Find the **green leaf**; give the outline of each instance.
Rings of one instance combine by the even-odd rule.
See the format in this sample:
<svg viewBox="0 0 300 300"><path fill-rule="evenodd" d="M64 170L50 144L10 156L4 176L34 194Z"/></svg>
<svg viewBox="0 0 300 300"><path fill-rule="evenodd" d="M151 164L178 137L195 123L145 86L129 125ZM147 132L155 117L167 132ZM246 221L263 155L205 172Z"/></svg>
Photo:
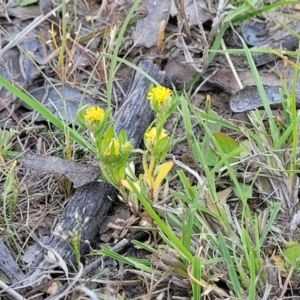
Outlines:
<svg viewBox="0 0 300 300"><path fill-rule="evenodd" d="M212 134L214 135L214 136L220 146L222 150L225 154L228 154L234 150L235 150L240 147L239 143L229 136L221 132L216 132Z"/></svg>
<svg viewBox="0 0 300 300"><path fill-rule="evenodd" d="M132 257L124 256L114 252L108 248L104 247L100 250L102 254L120 262L133 266L138 269L148 273L152 274L156 271L150 267L151 263L148 259L141 259Z"/></svg>
<svg viewBox="0 0 300 300"><path fill-rule="evenodd" d="M208 127L213 133L221 130L221 126L222 127L220 123L218 122L207 120L207 125ZM210 110L208 114L208 117L215 118L213 119L219 120L220 118L220 117L217 112L213 111L215 110Z"/></svg>
<svg viewBox="0 0 300 300"><path fill-rule="evenodd" d="M220 248L221 253L227 268L227 270L232 286L233 291L235 295L238 299L245 299L243 296L242 292L242 288L239 279L238 274L231 256L230 253L229 249L230 247L226 244L224 236L219 231L218 236Z"/></svg>
<svg viewBox="0 0 300 300"><path fill-rule="evenodd" d="M11 282L9 278L7 277L5 273L0 272L0 280L4 283L9 285L10 283L11 285Z"/></svg>
<svg viewBox="0 0 300 300"><path fill-rule="evenodd" d="M205 154L205 158L208 166L213 166L211 167L215 166L218 160L218 157L211 147L210 147L208 148L207 149Z"/></svg>
<svg viewBox="0 0 300 300"><path fill-rule="evenodd" d="M154 148L152 151L153 156L160 162L164 160L165 157L171 148L172 147L172 143L170 141L171 139L172 138L167 136L163 138L159 140L158 140L154 147Z"/></svg>
<svg viewBox="0 0 300 300"><path fill-rule="evenodd" d="M300 244L296 242L292 242L288 244L286 249L283 252L284 255L286 259L295 269L299 270L300 268L300 263L299 265L300 259Z"/></svg>
<svg viewBox="0 0 300 300"><path fill-rule="evenodd" d="M24 7L22 6L27 6L38 2L38 0L17 0L18 4L18 5Z"/></svg>
<svg viewBox="0 0 300 300"><path fill-rule="evenodd" d="M13 132L11 131L5 130L1 130L1 127L0 130L0 147L6 147L9 143L10 138L13 136Z"/></svg>
<svg viewBox="0 0 300 300"><path fill-rule="evenodd" d="M207 148L205 152L204 150L203 143L193 143L192 145L193 153L197 153L197 147L199 147L204 155L207 166L211 167L215 166L218 160L218 157L213 149L210 147ZM201 165L201 162L198 156L196 154L195 158Z"/></svg>
<svg viewBox="0 0 300 300"><path fill-rule="evenodd" d="M249 185L241 183L239 185L240 190L244 193L244 195L248 198L246 199L252 198L253 190L252 185ZM237 187L234 187L234 192L237 197L239 194L237 190Z"/></svg>
<svg viewBox="0 0 300 300"><path fill-rule="evenodd" d="M202 263L201 258L197 257L194 257L193 260L192 265L193 279L192 283L193 293L193 300L196 300L201 298L201 285L200 285L202 273L201 266L202 268Z"/></svg>

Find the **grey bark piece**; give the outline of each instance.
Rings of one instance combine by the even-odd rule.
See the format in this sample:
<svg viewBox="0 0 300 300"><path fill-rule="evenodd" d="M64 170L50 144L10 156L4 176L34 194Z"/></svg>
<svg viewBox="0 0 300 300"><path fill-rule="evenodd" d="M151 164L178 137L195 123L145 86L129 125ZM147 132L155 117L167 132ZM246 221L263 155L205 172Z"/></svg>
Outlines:
<svg viewBox="0 0 300 300"><path fill-rule="evenodd" d="M276 74L273 70L273 73L269 74L262 73L260 76L263 84L264 89L268 99L269 103L273 109L281 108L282 105L279 90L282 89L281 83L282 79L285 83L288 91L291 95L294 73L294 69L291 67L286 68L286 66L281 62L276 63ZM241 74L241 80L244 88L233 93L230 102L230 107L233 112L243 112L264 107L260 97L259 93L252 76L250 76L252 82L249 82L249 80L243 80L243 76L248 72L244 72L244 75ZM300 97L300 78L298 78L296 88L296 100L299 107ZM228 86L233 79L231 78L227 78L227 84ZM213 80L214 80L219 76L215 76ZM225 72L223 78L226 74ZM245 79L248 77L246 75ZM234 84L231 86L234 87Z"/></svg>
<svg viewBox="0 0 300 300"><path fill-rule="evenodd" d="M233 94L230 100L230 107L233 112L241 112L248 111L263 107L263 103L262 103L257 87L254 85L244 87L242 90L241 90ZM281 101L279 92L280 86L272 86L264 85L264 89L266 93L269 103L273 108L277 108L281 106ZM297 87L296 96L297 106L300 107L300 89ZM288 88L290 89L290 84L288 84Z"/></svg>
<svg viewBox="0 0 300 300"><path fill-rule="evenodd" d="M296 35L291 34L289 30L293 31L299 34L300 32L300 23L296 21L290 24L285 24L290 30L278 28L273 33L271 29L267 30L267 23L263 23L250 21L245 21L242 26L242 35L246 42L248 44L256 47L270 49L275 49L294 50L298 48L299 40ZM271 62L278 58L277 54L265 53L261 53L259 54L253 54L253 58L257 66L263 65ZM260 34L260 32L266 31L266 34Z"/></svg>
<svg viewBox="0 0 300 300"><path fill-rule="evenodd" d="M42 274L46 274L50 273L50 269L57 266L46 259L48 252L55 255L68 264L72 265L76 265L76 261L72 246L71 233L80 233L81 242L80 247L81 255L86 254L89 250L89 246L85 241L93 242L99 231L105 219L107 213L117 198L115 189L106 182L94 181L83 186L77 189L71 198L68 205L59 220L51 236L47 245L43 245L44 251L37 257L36 261L31 267L29 271L26 275L27 280L22 286L29 286L34 287L50 279L47 277L42 278ZM129 99L125 102L116 116L116 128L118 131L127 130L129 138L133 140L134 145L137 146L141 143L144 132L152 120L153 114L147 99L147 95L150 85L150 80L138 73L134 77L131 88L129 90L128 95ZM152 61L142 61L139 65L145 72L162 84L165 82L165 76Z"/></svg>
<svg viewBox="0 0 300 300"><path fill-rule="evenodd" d="M22 160L25 168L40 174L43 173L53 173L67 177L74 184L74 188L77 188L95 180L99 178L100 172L100 168L97 166L89 165L85 165L72 161L67 161L57 157L45 157L35 154L31 153L27 153Z"/></svg>
<svg viewBox="0 0 300 300"><path fill-rule="evenodd" d="M70 86L57 86L54 88L45 84L44 86L36 88L29 89L28 92L36 99L40 102L47 108L56 115L70 124L76 120L77 111L81 105L90 104L95 105L97 100L87 95L83 96L82 92L77 89ZM24 102L23 101L22 106L30 110L33 109ZM40 115L37 121L42 121L46 119Z"/></svg>
<svg viewBox="0 0 300 300"><path fill-rule="evenodd" d="M126 97L127 99L120 109L116 115L116 120L115 124L117 132L124 130L126 130L128 139L134 139L134 146L138 147L142 140L145 131L151 122L154 116L154 114L150 107L149 101L147 99L147 94L151 83L149 79L137 72L134 77L133 82L128 92ZM140 61L139 67L158 82L163 85L166 81L166 77L165 72L159 70L159 68L150 60Z"/></svg>
<svg viewBox="0 0 300 300"><path fill-rule="evenodd" d="M23 273L20 269L14 258L12 256L9 250L6 246L3 240L0 237L0 270L3 271L10 280L11 284L15 284L25 279L25 275Z"/></svg>
<svg viewBox="0 0 300 300"><path fill-rule="evenodd" d="M153 46L157 43L159 35L159 30L161 22L165 20L165 25L169 17L170 13L171 0L157 1L150 0L146 0L144 4L148 11L148 15L143 19L138 21L134 35L134 43L135 47L145 47L149 48Z"/></svg>
<svg viewBox="0 0 300 300"><path fill-rule="evenodd" d="M242 112L252 110L259 108L263 106L263 104L259 95L257 87L254 85L250 85L252 86L247 86L245 87L241 90L233 94L230 101L230 107L233 112ZM264 86L269 102L272 105L281 103L280 97L279 94L279 86Z"/></svg>
<svg viewBox="0 0 300 300"><path fill-rule="evenodd" d="M47 245L41 245L45 250L37 257L36 262L31 266L30 270L26 276L27 278L23 285L38 286L45 278L40 275L46 271L59 265L51 263L45 258L50 252L55 253L57 260L59 256L66 263L72 265L76 264L76 259L74 254L72 238L77 234L81 237L80 248L80 252L82 255L87 253L89 249L88 241L92 243L103 221L113 202L117 200L117 196L114 188L106 182L100 181L95 181L77 189L71 198L69 204L60 218L51 236Z"/></svg>
<svg viewBox="0 0 300 300"><path fill-rule="evenodd" d="M16 49L12 49L6 53L2 56L0 56L0 75L9 81L21 86L23 85L24 79L22 75L21 76L21 71L19 61L19 51ZM0 84L0 99L1 97L0 106L0 113L3 109L6 115L7 113L6 108L10 106L10 105L14 105L14 109L17 109L20 105L20 101L16 99L16 98L11 92L4 88Z"/></svg>
<svg viewBox="0 0 300 300"><path fill-rule="evenodd" d="M39 62L43 60L44 60L47 55L44 46L38 37L39 36L39 32L35 29L28 34L24 40L20 45L25 53L21 52L21 59L20 63L23 64L23 68L24 72L23 76L25 76L25 81L23 85L25 86L40 74L40 69L35 65L33 61Z"/></svg>

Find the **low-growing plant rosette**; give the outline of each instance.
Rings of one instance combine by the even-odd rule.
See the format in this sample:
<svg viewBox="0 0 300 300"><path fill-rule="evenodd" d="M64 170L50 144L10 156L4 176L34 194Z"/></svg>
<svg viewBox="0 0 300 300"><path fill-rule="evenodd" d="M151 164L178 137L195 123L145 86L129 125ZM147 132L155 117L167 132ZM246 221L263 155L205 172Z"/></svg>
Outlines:
<svg viewBox="0 0 300 300"><path fill-rule="evenodd" d="M88 107L89 108L84 107L79 111L77 119L78 119L79 123L89 130L93 135L101 170L106 180L108 181L117 188L120 188L121 184L121 180L125 180L125 171L126 167L130 162L130 155L133 148L131 142L127 140L127 136L125 131L117 134L113 125L111 125L110 118L110 110L105 111L101 108L96 106Z"/></svg>
<svg viewBox="0 0 300 300"><path fill-rule="evenodd" d="M120 181L125 179L125 170L127 166L130 162L130 155L133 149L132 145L127 139L127 135L125 131L122 131L118 136L115 132L114 126L111 126L104 135L102 139L96 139L96 145L98 152L98 157L100 161L100 166L102 171L105 176L114 186L119 187L120 185Z"/></svg>
<svg viewBox="0 0 300 300"><path fill-rule="evenodd" d="M150 102L151 107L156 113L156 118L144 134L144 142L146 149L136 151L143 154L143 162L144 174L140 175L139 179L126 175L126 168L128 169L132 160L131 154L133 149L131 142L127 140L127 135L125 131L117 134L115 130L114 125L110 122L111 118L110 111L105 111L101 108L96 106L88 107L83 107L78 114L78 119L79 123L89 130L93 135L100 166L102 173L107 181L108 181L118 189L122 197L130 203L134 211L138 212L138 205L136 201L136 197L130 187L129 181L135 185L148 198L152 201L156 201L163 182L172 168L174 162L165 162L166 155L170 150L173 144L173 137L169 136L164 128L165 123L168 117L174 112L178 105L180 97L169 89L161 86L155 87L151 86L147 98Z"/></svg>
<svg viewBox="0 0 300 300"><path fill-rule="evenodd" d="M164 160L167 154L171 148L172 146L172 137L170 137L167 133L165 129L161 129L159 132L156 127L149 127L146 131L144 135L144 142L145 146L148 151L154 158L157 163L159 163Z"/></svg>

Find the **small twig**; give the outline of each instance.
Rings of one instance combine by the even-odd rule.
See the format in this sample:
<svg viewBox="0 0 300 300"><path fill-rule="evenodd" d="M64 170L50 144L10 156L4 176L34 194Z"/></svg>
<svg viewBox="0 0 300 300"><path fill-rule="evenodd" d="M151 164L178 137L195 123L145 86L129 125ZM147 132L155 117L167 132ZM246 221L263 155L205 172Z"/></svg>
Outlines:
<svg viewBox="0 0 300 300"><path fill-rule="evenodd" d="M61 294L58 294L56 293L52 295L45 299L50 300L57 300L62 298L68 295L68 294L72 288L81 278L83 271L83 266L84 265L80 264L80 269L78 270L78 274L73 278L69 278L70 283L66 286L66 285L64 286L65 288Z"/></svg>
<svg viewBox="0 0 300 300"><path fill-rule="evenodd" d="M292 274L293 276L294 268L292 267L283 285L281 293L278 299L283 299L284 296L287 290L287 287L291 280Z"/></svg>
<svg viewBox="0 0 300 300"><path fill-rule="evenodd" d="M102 17L104 11L107 10L108 5L108 1L107 0L103 0L99 10L95 18L99 18Z"/></svg>
<svg viewBox="0 0 300 300"><path fill-rule="evenodd" d="M213 77L219 70L219 68L216 68L211 75L210 75L201 82L193 92L192 96L189 97L192 98L196 95L197 95L199 91L209 79Z"/></svg>
<svg viewBox="0 0 300 300"><path fill-rule="evenodd" d="M84 294L88 296L91 300L97 300L99 299L96 293L93 291L82 285L78 287L75 290L79 291Z"/></svg>
<svg viewBox="0 0 300 300"><path fill-rule="evenodd" d="M120 253L129 247L132 246L132 240L143 240L148 234L147 232L141 231L134 234L131 239L127 239L125 238L121 240L115 245L111 248L112 251L116 253ZM107 258L106 256L101 256L91 263L85 267L83 271L83 275L89 274L90 273L94 270L98 268Z"/></svg>
<svg viewBox="0 0 300 300"><path fill-rule="evenodd" d="M225 53L225 56L227 60L231 70L240 89L243 89L243 84L242 84L238 75L235 68L229 55L226 51ZM221 45L223 50L227 50L226 46L223 39L221 41Z"/></svg>
<svg viewBox="0 0 300 300"><path fill-rule="evenodd" d="M185 36L185 40L187 44L190 44L192 39L191 38L191 33L187 17L185 12L185 8L184 1L182 0L175 0L174 2L177 9L178 13L177 17L179 17L179 27L182 26L182 29Z"/></svg>
<svg viewBox="0 0 300 300"><path fill-rule="evenodd" d="M4 282L0 280L0 289L2 289L1 294L5 292L9 294L9 295L13 297L17 300L26 300L26 298L25 298L18 293L10 287L4 283Z"/></svg>

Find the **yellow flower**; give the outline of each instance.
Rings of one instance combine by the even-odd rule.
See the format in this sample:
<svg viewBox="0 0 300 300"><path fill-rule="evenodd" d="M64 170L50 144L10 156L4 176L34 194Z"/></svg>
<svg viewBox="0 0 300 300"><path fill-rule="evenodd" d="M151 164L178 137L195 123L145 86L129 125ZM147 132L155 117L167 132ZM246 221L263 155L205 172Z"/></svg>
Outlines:
<svg viewBox="0 0 300 300"><path fill-rule="evenodd" d="M112 148L114 148L114 154L115 156L119 156L120 152L120 144L118 140L114 138L110 141L109 145L104 153L105 156L110 156L111 154Z"/></svg>
<svg viewBox="0 0 300 300"><path fill-rule="evenodd" d="M169 89L161 86L157 86L157 87L152 88L148 95L147 99L151 101L155 101L156 102L158 106L160 106L166 103L169 98L172 94L172 91Z"/></svg>
<svg viewBox="0 0 300 300"><path fill-rule="evenodd" d="M123 149L126 151L131 151L132 150L132 146L130 142L124 142L126 143L122 146L122 150Z"/></svg>
<svg viewBox="0 0 300 300"><path fill-rule="evenodd" d="M84 118L88 120L92 123L99 122L103 120L105 115L105 113L103 109L99 107L95 106L88 108L85 113Z"/></svg>
<svg viewBox="0 0 300 300"><path fill-rule="evenodd" d="M151 148L155 143L157 139L158 140L159 140L167 136L168 136L165 129L162 131L159 138L157 138L157 131L156 127L152 127L152 128L146 131L144 135L145 141L146 146Z"/></svg>

